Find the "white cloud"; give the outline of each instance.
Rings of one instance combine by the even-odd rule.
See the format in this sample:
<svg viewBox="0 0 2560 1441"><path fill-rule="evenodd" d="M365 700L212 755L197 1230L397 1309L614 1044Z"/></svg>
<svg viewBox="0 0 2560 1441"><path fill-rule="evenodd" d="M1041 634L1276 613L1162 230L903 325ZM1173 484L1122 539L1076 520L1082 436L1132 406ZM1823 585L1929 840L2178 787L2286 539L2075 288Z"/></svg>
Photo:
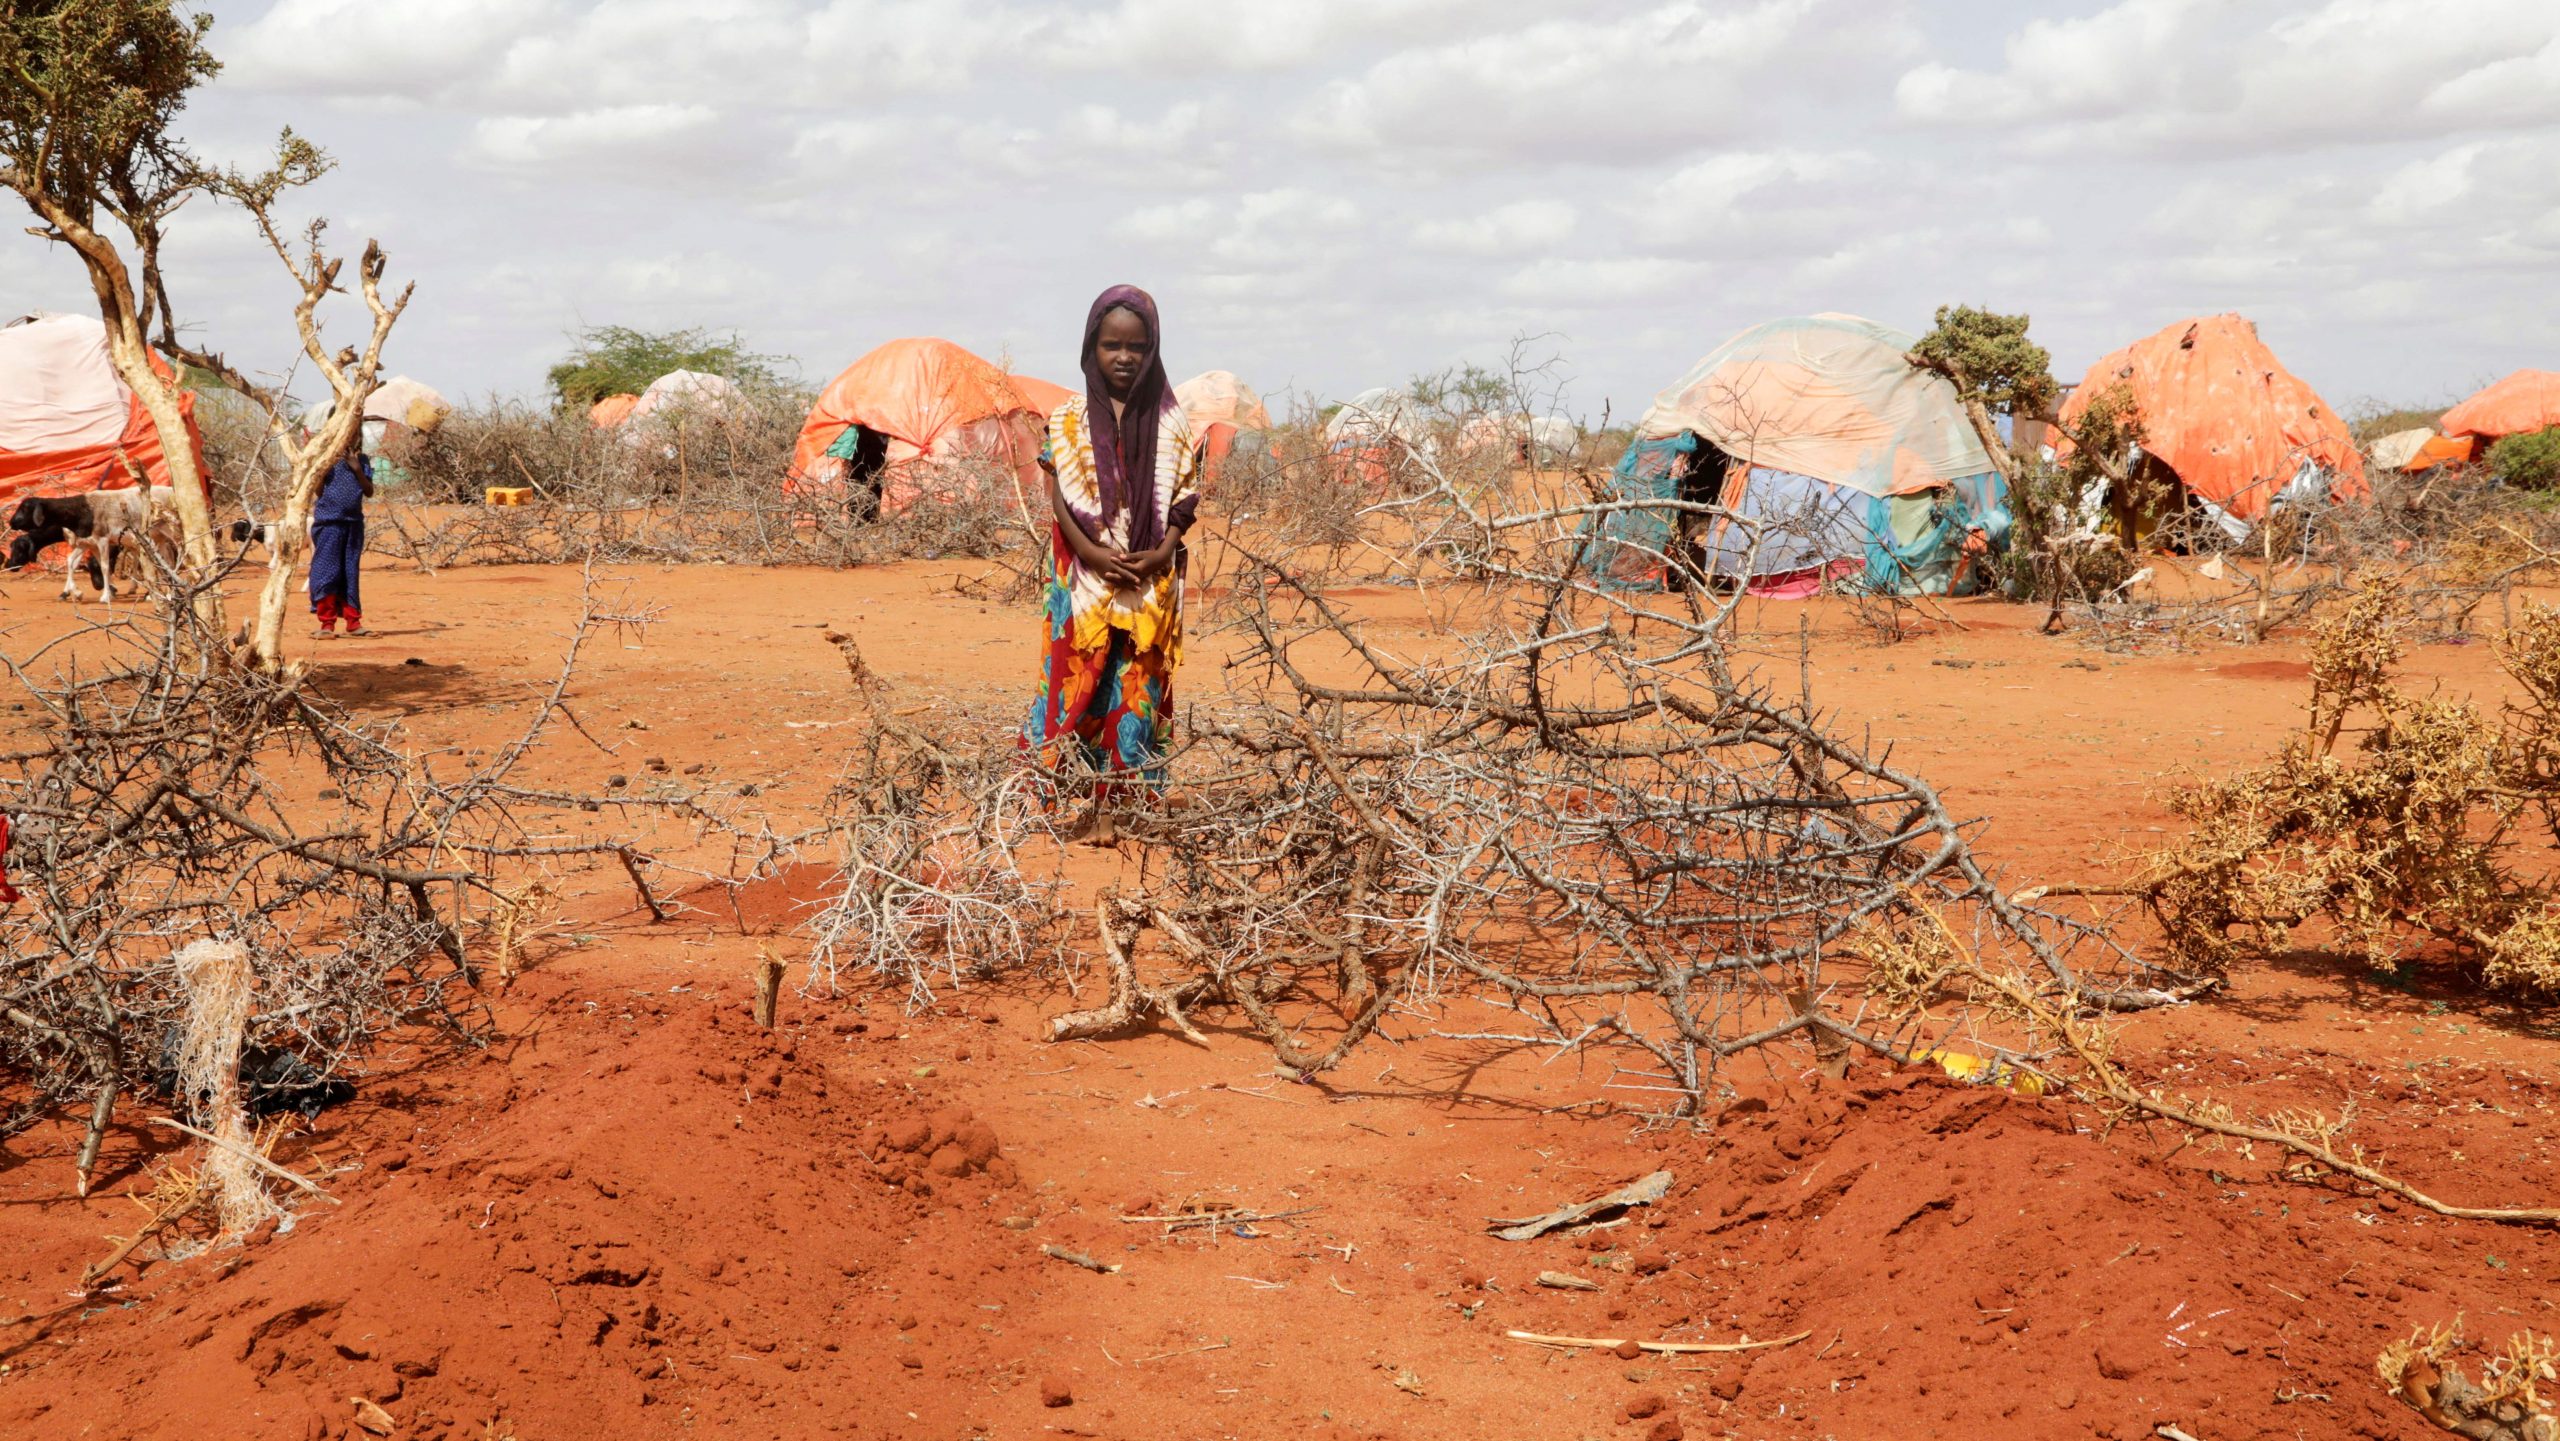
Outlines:
<svg viewBox="0 0 2560 1441"><path fill-rule="evenodd" d="M1690 288L1706 273L1706 267L1697 262L1650 257L1597 260L1551 259L1537 261L1505 278L1498 289L1506 297L1520 301L1577 308L1653 299L1670 299Z"/></svg>
<svg viewBox="0 0 2560 1441"><path fill-rule="evenodd" d="M561 116L495 116L475 124L466 158L501 168L532 169L591 166L604 160L643 170L662 164L670 154L686 153L717 134L719 113L704 105L660 103L602 108Z"/></svg>
<svg viewBox="0 0 2560 1441"><path fill-rule="evenodd" d="M1137 209L1118 225L1114 233L1128 239L1149 243L1173 252L1194 252L1228 269L1271 271L1298 269L1338 254L1360 221L1359 207L1341 196L1299 188L1284 188L1248 193L1220 203L1197 199Z"/></svg>
<svg viewBox="0 0 2560 1441"><path fill-rule="evenodd" d="M1554 18L1388 55L1357 77L1325 86L1299 119L1300 133L1338 149L1385 153L1438 151L1624 162L1604 147L1627 145L1693 145L1732 131L1742 114L1741 83L1794 39L1816 0L1757 0L1741 9L1674 2L1602 20Z"/></svg>
<svg viewBox="0 0 2560 1441"><path fill-rule="evenodd" d="M1426 249L1479 256L1503 256L1556 247L1572 235L1579 221L1575 207L1561 200L1530 200L1514 202L1477 216L1429 221L1415 228L1415 242Z"/></svg>
<svg viewBox="0 0 2560 1441"><path fill-rule="evenodd" d="M1898 112L1907 119L1940 126L2023 128L2023 148L2051 154L2096 149L2226 154L2406 140L2478 126L2532 123L2560 114L2551 80L2560 74L2560 9L2543 0L2474 0L2456 8L2414 0L2323 0L2314 4L2233 4L2223 0L2121 0L2095 14L2031 20L2006 40L2000 68L1974 71L1934 60L1905 71L1894 90Z"/></svg>
<svg viewBox="0 0 2560 1441"><path fill-rule="evenodd" d="M224 80L257 88L351 97L396 96L422 101L444 92L497 63L514 44L562 21L563 6L555 0L344 0L278 0L267 12L243 26L217 26L210 45L225 64Z"/></svg>
<svg viewBox="0 0 2560 1441"><path fill-rule="evenodd" d="M1274 4L1204 4L1197 0L1122 0L1101 15L1069 8L1045 20L1040 49L1056 63L1066 67L1121 70L1169 65L1192 71L1247 71L1281 69L1350 52L1370 53L1380 44L1409 40L1453 24L1485 24L1505 9L1527 8L1516 0L1507 6L1487 0L1295 0Z"/></svg>
<svg viewBox="0 0 2560 1441"><path fill-rule="evenodd" d="M1731 150L1712 155L1680 168L1650 188L1632 208L1636 233L1650 244L1703 244L1718 250L1768 246L1784 232L1800 239L1808 228L1836 227L1863 211L1871 213L1886 178L1875 176L1873 158L1861 151Z"/></svg>

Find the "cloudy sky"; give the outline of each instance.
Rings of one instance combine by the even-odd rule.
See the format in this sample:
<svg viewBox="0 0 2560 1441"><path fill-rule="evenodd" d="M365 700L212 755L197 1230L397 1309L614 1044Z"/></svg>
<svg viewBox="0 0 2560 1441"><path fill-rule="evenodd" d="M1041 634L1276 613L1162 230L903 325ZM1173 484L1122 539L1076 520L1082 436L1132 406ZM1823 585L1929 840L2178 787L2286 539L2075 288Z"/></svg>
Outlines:
<svg viewBox="0 0 2560 1441"><path fill-rule="evenodd" d="M213 44L227 69L184 118L200 150L247 162L289 121L344 166L303 200L352 245L378 236L418 295L390 359L454 395L531 394L580 324L730 327L820 381L884 338L937 333L1050 378L1070 377L1084 305L1105 284L1130 279L1159 296L1175 374L1222 366L1267 389L1330 398L1462 361L1498 362L1521 335L1563 358L1568 411L1629 417L1695 357L1741 327L1780 315L1842 309L1916 331L1944 301L2028 311L2068 379L2103 351L2188 314L2237 309L2335 404L2447 401L2517 366L2560 366L2560 6L2551 0L1941 0L1232 0L216 0ZM272 369L289 359L286 280L237 220L209 210L181 221L173 265L187 315L236 360ZM0 234L0 296L9 310L86 307L77 264L33 241Z"/></svg>

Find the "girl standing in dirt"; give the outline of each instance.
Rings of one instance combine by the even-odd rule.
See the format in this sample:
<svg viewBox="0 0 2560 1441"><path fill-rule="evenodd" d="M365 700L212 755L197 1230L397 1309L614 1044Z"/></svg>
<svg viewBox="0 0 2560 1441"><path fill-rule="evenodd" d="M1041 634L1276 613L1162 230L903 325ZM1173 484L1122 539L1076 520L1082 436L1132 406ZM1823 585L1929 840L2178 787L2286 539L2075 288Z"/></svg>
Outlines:
<svg viewBox="0 0 2560 1441"><path fill-rule="evenodd" d="M1156 303L1135 286L1115 286L1098 297L1089 311L1081 346L1085 393L1071 397L1050 416L1041 456L1055 525L1044 595L1042 688L1023 727L1022 744L1054 773L1072 756L1100 774L1083 838L1101 844L1117 838L1112 805L1116 782L1160 788L1171 733L1173 676L1180 659L1183 537L1196 518L1196 445L1166 376Z"/></svg>
<svg viewBox="0 0 2560 1441"><path fill-rule="evenodd" d="M312 511L309 591L317 624L315 637L330 638L338 621L345 621L347 635L361 635L360 564L364 541L364 502L376 492L369 460L362 451L362 425L356 427L346 448L321 484Z"/></svg>

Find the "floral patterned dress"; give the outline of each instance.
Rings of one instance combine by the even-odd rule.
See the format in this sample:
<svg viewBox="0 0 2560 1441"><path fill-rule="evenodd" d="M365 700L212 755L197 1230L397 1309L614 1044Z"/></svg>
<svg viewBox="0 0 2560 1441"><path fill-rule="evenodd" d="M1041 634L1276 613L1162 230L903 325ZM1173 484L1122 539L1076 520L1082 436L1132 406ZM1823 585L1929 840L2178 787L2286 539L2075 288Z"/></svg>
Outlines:
<svg viewBox="0 0 2560 1441"><path fill-rule="evenodd" d="M1084 567L1055 525L1043 592L1044 644L1040 690L1022 729L1021 744L1053 772L1078 762L1100 774L1096 798L1107 800L1113 780L1160 786L1172 730L1172 680L1181 654L1181 559L1142 588L1116 587ZM1129 518L1125 513L1105 521L1084 396L1073 396L1051 415L1042 451L1070 511L1093 538L1116 550L1129 546ZM1188 515L1197 479L1197 445L1179 407L1162 414L1156 452L1154 498L1161 530L1177 512Z"/></svg>

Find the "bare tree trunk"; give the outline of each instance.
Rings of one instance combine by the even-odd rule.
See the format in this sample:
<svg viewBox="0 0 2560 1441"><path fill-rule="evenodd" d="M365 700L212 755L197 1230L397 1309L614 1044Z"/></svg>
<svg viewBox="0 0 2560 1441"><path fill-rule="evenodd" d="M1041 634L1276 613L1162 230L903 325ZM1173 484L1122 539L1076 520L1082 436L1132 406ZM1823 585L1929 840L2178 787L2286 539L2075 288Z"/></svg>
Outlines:
<svg viewBox="0 0 2560 1441"><path fill-rule="evenodd" d="M211 515L205 492L204 478L179 399L180 385L153 367L130 271L113 243L38 191L29 195L43 220L69 243L86 267L106 330L110 361L151 419L173 487L172 501L180 520L183 550L178 572L183 582L195 587L195 609L208 634L220 633L221 597L213 587L200 585L212 572L215 560Z"/></svg>

